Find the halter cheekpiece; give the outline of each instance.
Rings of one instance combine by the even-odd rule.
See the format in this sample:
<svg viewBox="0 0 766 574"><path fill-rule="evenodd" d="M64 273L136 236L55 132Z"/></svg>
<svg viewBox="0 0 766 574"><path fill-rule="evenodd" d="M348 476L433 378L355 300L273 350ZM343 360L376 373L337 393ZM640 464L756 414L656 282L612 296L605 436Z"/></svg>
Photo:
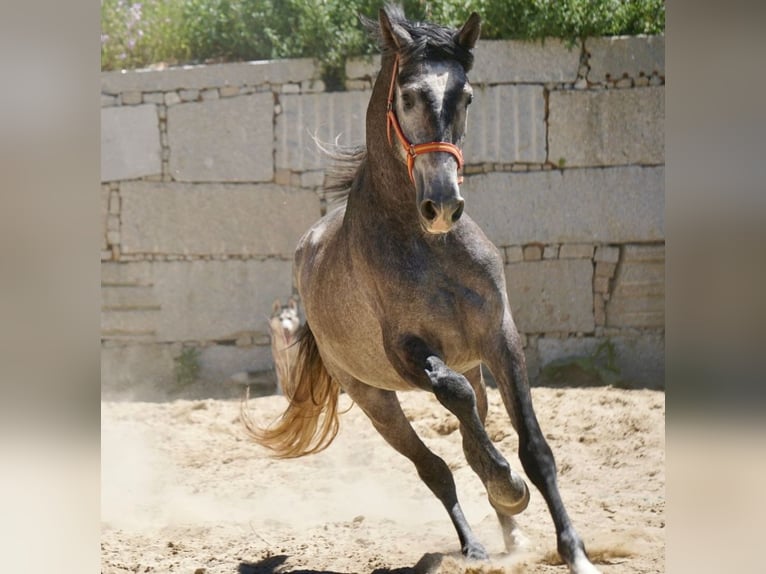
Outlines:
<svg viewBox="0 0 766 574"><path fill-rule="evenodd" d="M395 112L393 103L396 80L398 71L399 56L397 52L395 57L387 102L387 133L389 144L393 145L391 134L391 127L393 127L396 135L400 143L407 152L407 166L409 176L414 185L414 180L413 171L415 158L419 155L434 152L446 152L451 154L456 158L458 165L458 185L463 182L462 170L464 163L462 151L458 147L451 143L447 142L432 142L417 144L411 144L407 139L402 130Z"/></svg>

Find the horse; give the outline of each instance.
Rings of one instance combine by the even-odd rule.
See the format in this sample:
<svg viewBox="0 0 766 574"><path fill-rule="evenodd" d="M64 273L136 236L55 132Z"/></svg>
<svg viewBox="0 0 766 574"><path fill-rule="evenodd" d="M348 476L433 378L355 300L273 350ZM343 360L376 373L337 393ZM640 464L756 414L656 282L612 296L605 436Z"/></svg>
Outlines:
<svg viewBox="0 0 766 574"><path fill-rule="evenodd" d="M381 68L372 91L366 115L366 146L337 150L338 168L327 176L327 190L345 194L345 201L322 217L300 239L294 256L294 277L307 320L299 335L297 358L285 391L289 403L279 419L267 428L249 427L256 440L284 459L318 452L330 444L339 430L338 398L342 389L359 406L386 441L414 464L420 478L443 504L457 532L462 553L467 559L488 560L487 552L472 531L458 502L454 480L447 464L424 445L402 411L396 392L419 390L429 392L459 420L465 459L484 483L489 502L496 512L508 552L521 540L515 517L526 508L531 494L526 483L491 442L484 427L488 406L481 364L492 372L507 412L519 438L518 455L526 475L543 495L555 526L558 552L573 574L598 574L569 518L558 489L555 461L534 412L521 342L511 314L500 252L466 213L460 190L467 109L473 96L468 77L481 27L480 17L473 12L459 30L406 19L401 7L388 5L380 10L378 21L360 18L382 49Z"/></svg>

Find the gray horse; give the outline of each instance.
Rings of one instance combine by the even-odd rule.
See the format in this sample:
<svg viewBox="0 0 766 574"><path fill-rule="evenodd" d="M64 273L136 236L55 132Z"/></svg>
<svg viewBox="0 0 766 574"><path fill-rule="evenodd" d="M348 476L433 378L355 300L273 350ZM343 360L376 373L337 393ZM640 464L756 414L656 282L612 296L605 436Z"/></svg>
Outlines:
<svg viewBox="0 0 766 574"><path fill-rule="evenodd" d="M490 503L496 511L508 550L512 550L518 533L514 516L527 508L529 488L491 442L484 427L488 404L480 367L483 362L493 373L512 424L519 435L519 457L527 475L544 497L556 527L558 552L574 574L597 574L560 500L553 455L542 434L532 404L523 352L509 307L502 259L497 249L463 210L464 202L459 191L466 112L473 95L467 77L473 57L471 52L480 33L480 18L474 12L460 30L406 20L400 8L388 6L380 11L378 22L363 20L382 48L382 64L366 114L366 147L336 155L347 162L330 188L346 190L347 202L322 218L301 238L295 254L295 277L307 320L300 337L298 357L285 392L291 402L280 419L268 429L249 428L259 441L282 457L297 457L326 448L338 432L337 398L342 388L364 412L388 443L413 462L419 475L445 507L457 531L463 555L473 559L488 559L488 554L472 532L458 503L454 481L448 466L422 443L403 413L396 392L418 389L434 393L439 402L459 419L466 459L485 485Z"/></svg>

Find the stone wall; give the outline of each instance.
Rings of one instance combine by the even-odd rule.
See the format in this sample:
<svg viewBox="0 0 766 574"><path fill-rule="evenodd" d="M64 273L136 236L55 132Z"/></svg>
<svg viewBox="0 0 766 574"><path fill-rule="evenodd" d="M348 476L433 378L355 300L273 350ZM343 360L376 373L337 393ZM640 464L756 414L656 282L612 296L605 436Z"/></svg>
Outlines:
<svg viewBox="0 0 766 574"><path fill-rule="evenodd" d="M348 62L346 92L327 93L314 60L269 61L102 74L102 240L102 382L105 394L140 397L175 386L174 365L186 347L199 350L200 377L213 389L238 371L271 368L267 320L274 299L292 295L291 254L301 233L324 212L323 170L327 164L312 140L363 143L366 106L380 60L375 57ZM475 68L469 75L476 94L469 114L464 191L468 212L504 252L509 294L534 379L544 365L560 357L588 354L607 338L614 344L625 382L661 387L664 377L664 37L620 37L590 39L573 47L551 40L538 44L509 41L481 41L477 47Z"/></svg>

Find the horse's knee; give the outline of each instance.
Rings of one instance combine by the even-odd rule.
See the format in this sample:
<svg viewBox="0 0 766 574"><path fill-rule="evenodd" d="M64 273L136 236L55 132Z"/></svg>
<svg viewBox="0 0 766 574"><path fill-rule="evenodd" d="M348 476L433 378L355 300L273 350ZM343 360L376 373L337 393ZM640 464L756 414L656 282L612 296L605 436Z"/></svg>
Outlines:
<svg viewBox="0 0 766 574"><path fill-rule="evenodd" d="M465 377L449 368L440 359L430 356L427 362L428 367L427 372L432 384L432 389L438 400L449 410L457 415L461 412L469 413L476 408L476 398L473 388Z"/></svg>

